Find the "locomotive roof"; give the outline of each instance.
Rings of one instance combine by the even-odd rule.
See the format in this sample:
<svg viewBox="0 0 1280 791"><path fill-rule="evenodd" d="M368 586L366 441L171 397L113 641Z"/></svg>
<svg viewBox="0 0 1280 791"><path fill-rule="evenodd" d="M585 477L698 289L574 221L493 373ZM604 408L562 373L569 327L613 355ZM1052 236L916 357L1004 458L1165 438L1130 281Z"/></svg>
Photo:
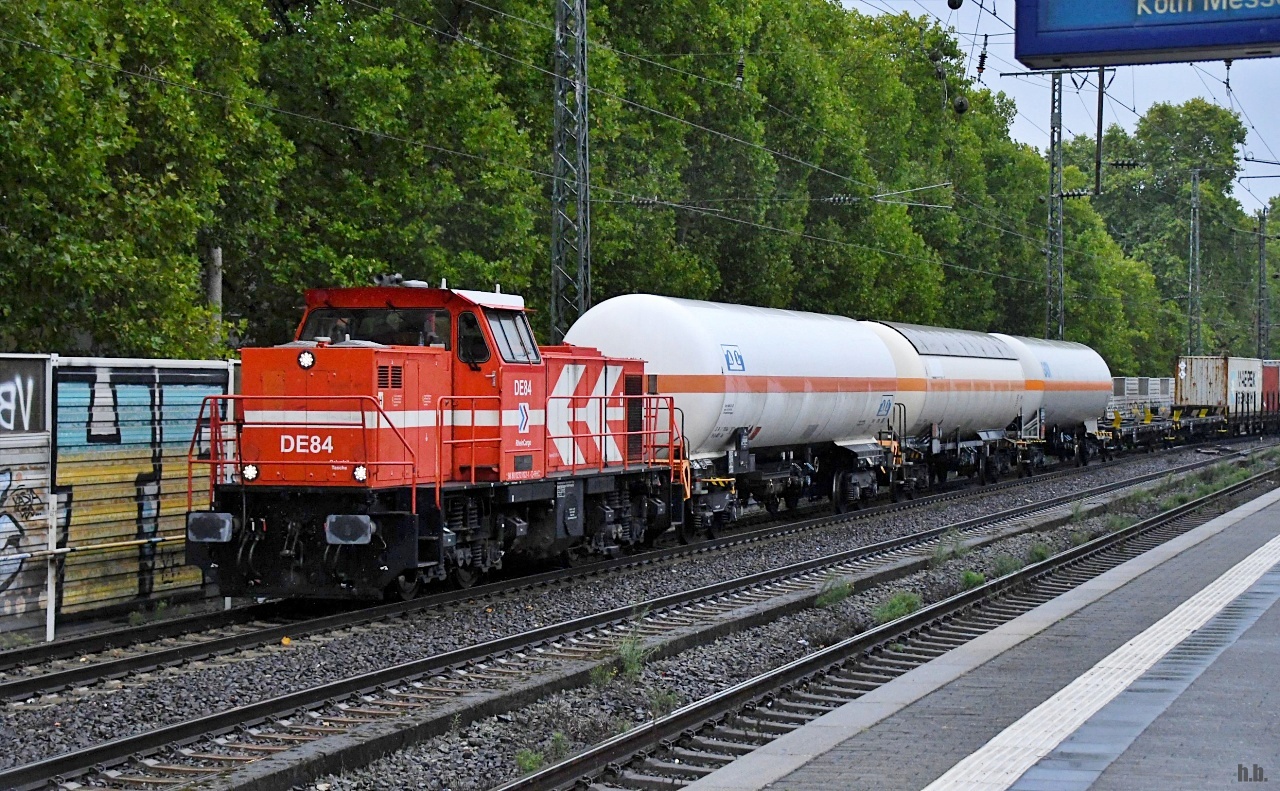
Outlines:
<svg viewBox="0 0 1280 791"><path fill-rule="evenodd" d="M490 308L525 310L525 304L522 296L497 292L486 292L467 290L434 288L407 284L402 286L380 286L316 289L309 289L305 295L307 308L332 307L371 308L393 306L398 308L415 307L442 307L459 300L466 304Z"/></svg>

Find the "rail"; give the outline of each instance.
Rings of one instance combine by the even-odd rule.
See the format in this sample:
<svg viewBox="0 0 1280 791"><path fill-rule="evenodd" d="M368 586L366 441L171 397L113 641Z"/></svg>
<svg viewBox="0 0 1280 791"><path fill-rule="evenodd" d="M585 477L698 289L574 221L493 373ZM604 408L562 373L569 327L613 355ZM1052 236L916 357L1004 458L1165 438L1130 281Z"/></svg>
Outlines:
<svg viewBox="0 0 1280 791"><path fill-rule="evenodd" d="M71 752L0 770L0 788L41 788L49 778L81 773L99 764L110 766L164 746L285 713L349 695L414 678L431 675L470 662L549 641L592 628L624 623L636 617L636 612L655 612L701 600L717 598L736 590L767 584L849 561L872 557L962 531L1019 517L1163 477L1170 472L1162 470L951 524L930 528L915 533L707 585L536 628L528 632L500 637L433 656L425 657L267 699L173 723ZM382 605L377 610L383 615L426 607L426 601ZM476 599L490 592L491 587L448 593L444 600ZM1280 471L1272 470L1229 489L1235 491L1268 475L1280 475ZM1215 459L1184 466L1182 472L1222 461ZM548 572L547 580L566 575L564 571ZM825 523L848 517L825 517L816 521ZM635 561L628 559L609 562L619 566ZM1202 501L1198 500L1179 510L1184 512ZM299 634L298 624L292 625L291 634Z"/></svg>
<svg viewBox="0 0 1280 791"><path fill-rule="evenodd" d="M290 467L348 465L354 468L362 465L372 473L381 467L408 467L412 510L416 513L418 471L416 454L401 430L374 397L365 395L335 395L313 396L283 395L213 395L204 397L187 454L187 511L193 510L194 472L197 464L209 465L209 498L212 503L216 480L230 468L234 471L224 479L229 481L240 475L245 464L268 464L272 467ZM366 456L369 451L369 432L390 429L408 456L408 460L381 460L381 444L375 432L374 459L364 459L244 460L242 454L244 430L267 428L301 428L360 429L360 447ZM256 414L265 414L269 419L251 422L248 416L256 412L246 407L272 402L337 405L356 404L358 409L351 411L322 411L303 408L298 419L292 410L257 410ZM200 458L199 445L206 419L208 409L209 458ZM222 435L228 423L234 427L234 437L229 440ZM244 408L226 410L231 419L222 418L221 406Z"/></svg>
<svg viewBox="0 0 1280 791"><path fill-rule="evenodd" d="M596 783L608 785L607 772L621 771L631 760L715 726L734 712L767 703L778 691L800 686L837 669L849 659L895 641L906 642L904 637L1023 587L1088 558L1096 556L1185 515L1264 483L1275 483L1278 470L1269 470L1113 533L1109 533L1014 572L925 607L896 620L872 628L697 701L606 740L564 760L497 787L494 791L547 791L551 789L580 788ZM671 788L680 788L689 783L672 781Z"/></svg>

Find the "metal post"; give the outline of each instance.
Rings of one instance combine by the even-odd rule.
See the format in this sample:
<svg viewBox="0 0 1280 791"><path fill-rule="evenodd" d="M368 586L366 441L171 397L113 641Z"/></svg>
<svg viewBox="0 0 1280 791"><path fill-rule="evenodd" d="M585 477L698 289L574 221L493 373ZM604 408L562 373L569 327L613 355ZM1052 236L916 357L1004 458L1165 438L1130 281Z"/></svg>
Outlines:
<svg viewBox="0 0 1280 791"><path fill-rule="evenodd" d="M1269 351L1270 312L1266 252L1268 210L1264 207L1259 213L1258 241L1259 249L1258 276L1258 324L1257 357L1261 359L1267 359Z"/></svg>
<svg viewBox="0 0 1280 791"><path fill-rule="evenodd" d="M57 557L54 553L57 549L57 496L53 490L53 481L51 475L49 484L48 507L48 529L47 546L49 553L46 563L47 570L46 575L47 596L46 607L46 642L51 642L55 639L57 602Z"/></svg>
<svg viewBox="0 0 1280 791"><path fill-rule="evenodd" d="M1104 107L1106 71L1105 67L1099 67L1097 76L1098 82L1097 125L1097 133L1095 149L1095 185L1094 192L1095 196L1102 194L1102 157L1104 126Z"/></svg>
<svg viewBox="0 0 1280 791"><path fill-rule="evenodd" d="M1191 221L1189 261L1188 328L1188 355L1198 355L1202 354L1202 336L1201 327L1202 321L1200 299L1200 169L1192 169Z"/></svg>
<svg viewBox="0 0 1280 791"><path fill-rule="evenodd" d="M550 323L553 343L560 343L575 319L590 307L590 187L588 125L587 18L586 0L556 0L556 25L554 41L554 108L551 267L552 271Z"/></svg>
<svg viewBox="0 0 1280 791"><path fill-rule="evenodd" d="M1063 155L1062 132L1062 72L1052 72L1051 97L1050 143L1049 155L1050 177L1048 201L1048 232L1046 286L1046 315L1045 338L1063 339L1065 327L1063 221Z"/></svg>
<svg viewBox="0 0 1280 791"><path fill-rule="evenodd" d="M221 343L221 330L223 295L223 272L222 251L219 246L215 246L210 249L210 254L207 284L207 301L214 313L214 343Z"/></svg>

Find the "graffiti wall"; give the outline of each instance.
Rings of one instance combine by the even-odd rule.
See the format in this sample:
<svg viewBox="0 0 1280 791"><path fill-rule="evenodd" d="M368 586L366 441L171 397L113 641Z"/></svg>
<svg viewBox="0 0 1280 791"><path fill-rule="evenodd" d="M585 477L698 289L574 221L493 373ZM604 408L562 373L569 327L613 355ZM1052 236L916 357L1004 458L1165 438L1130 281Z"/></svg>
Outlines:
<svg viewBox="0 0 1280 791"><path fill-rule="evenodd" d="M7 355L0 357L0 631L15 625L27 625L24 616L43 613L47 578L45 562L27 557L31 552L47 548L49 539L48 498L50 475L50 433L48 429L48 357Z"/></svg>
<svg viewBox="0 0 1280 791"><path fill-rule="evenodd" d="M54 483L66 516L66 544L71 547L184 534L187 485L187 454L204 397L228 392L230 368L224 363L63 359L55 361ZM184 566L184 546L181 540L101 552L69 554L63 569L61 613L72 613L201 586L200 570Z"/></svg>

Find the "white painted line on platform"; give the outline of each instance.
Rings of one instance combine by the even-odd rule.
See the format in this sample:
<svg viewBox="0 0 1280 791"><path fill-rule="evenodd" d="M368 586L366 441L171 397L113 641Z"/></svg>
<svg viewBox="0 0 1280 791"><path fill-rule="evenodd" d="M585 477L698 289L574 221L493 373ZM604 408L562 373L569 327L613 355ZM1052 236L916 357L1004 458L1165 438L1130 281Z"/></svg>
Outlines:
<svg viewBox="0 0 1280 791"><path fill-rule="evenodd" d="M1223 575L1101 661L926 787L924 791L1003 791L1175 647L1252 586L1280 560L1280 536L1275 537L1241 561Z"/></svg>
<svg viewBox="0 0 1280 791"><path fill-rule="evenodd" d="M686 791L757 791L789 775L812 760L908 706L1098 600L1159 565L1280 501L1280 489L1276 489L1165 543L1101 575L982 636L875 689L865 695L764 746L686 787Z"/></svg>

